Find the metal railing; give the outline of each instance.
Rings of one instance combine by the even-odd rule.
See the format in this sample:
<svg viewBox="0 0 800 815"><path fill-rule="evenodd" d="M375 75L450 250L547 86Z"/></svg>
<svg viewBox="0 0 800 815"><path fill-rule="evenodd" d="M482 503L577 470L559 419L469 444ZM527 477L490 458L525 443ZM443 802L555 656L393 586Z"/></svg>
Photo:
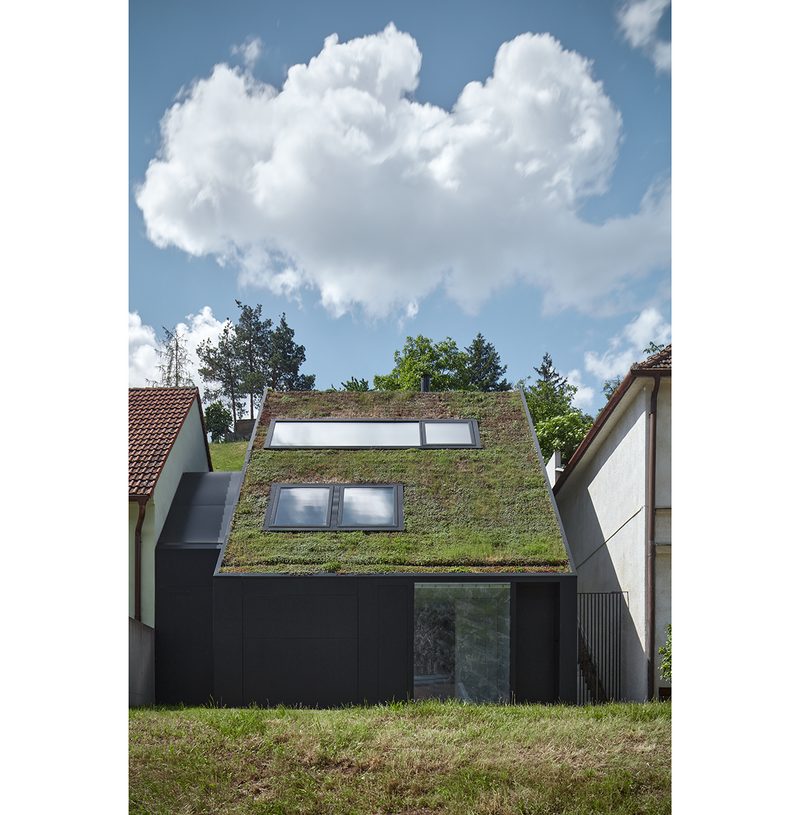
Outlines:
<svg viewBox="0 0 800 815"><path fill-rule="evenodd" d="M627 604L627 592L600 592L584 593L578 592L578 704L621 700L621 630L623 606Z"/></svg>

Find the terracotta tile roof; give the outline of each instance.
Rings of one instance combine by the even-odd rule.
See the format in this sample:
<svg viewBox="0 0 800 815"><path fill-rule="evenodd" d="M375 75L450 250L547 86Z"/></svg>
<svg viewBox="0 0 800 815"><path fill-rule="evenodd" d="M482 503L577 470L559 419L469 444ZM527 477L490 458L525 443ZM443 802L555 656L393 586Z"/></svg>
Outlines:
<svg viewBox="0 0 800 815"><path fill-rule="evenodd" d="M190 387L150 387L129 389L129 499L153 495L154 488L185 419L199 393L198 389Z"/></svg>
<svg viewBox="0 0 800 815"><path fill-rule="evenodd" d="M671 344L666 346L663 350L649 357L643 363L635 363L631 368L632 371L650 370L655 371L671 371Z"/></svg>

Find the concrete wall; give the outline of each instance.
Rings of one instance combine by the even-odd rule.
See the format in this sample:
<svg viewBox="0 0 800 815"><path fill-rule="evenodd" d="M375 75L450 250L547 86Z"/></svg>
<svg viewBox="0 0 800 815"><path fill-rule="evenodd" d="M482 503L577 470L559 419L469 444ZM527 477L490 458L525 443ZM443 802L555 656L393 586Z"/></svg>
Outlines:
<svg viewBox="0 0 800 815"><path fill-rule="evenodd" d="M183 472L209 472L209 467L198 401L196 399L185 420L156 485L153 497L147 504L145 520L142 531L142 573L141 621L150 626L155 626L155 548ZM131 503L129 509L129 617L135 617L135 578L135 530L139 508L137 503Z"/></svg>
<svg viewBox="0 0 800 815"><path fill-rule="evenodd" d="M155 679L154 664L155 646L154 629L129 617L129 706L134 706L154 704L155 698Z"/></svg>
<svg viewBox="0 0 800 815"><path fill-rule="evenodd" d="M647 695L646 638L646 603L647 505L648 415L653 379L641 378L633 384L583 459L555 495L576 565L579 592L628 591L628 613L622 620L622 691L626 698L644 701ZM658 425L656 469L656 528L658 547L656 562L656 649L667 639L663 628L671 619L671 531L671 382L667 378L662 380L658 400ZM656 660L656 687L667 684L659 680Z"/></svg>

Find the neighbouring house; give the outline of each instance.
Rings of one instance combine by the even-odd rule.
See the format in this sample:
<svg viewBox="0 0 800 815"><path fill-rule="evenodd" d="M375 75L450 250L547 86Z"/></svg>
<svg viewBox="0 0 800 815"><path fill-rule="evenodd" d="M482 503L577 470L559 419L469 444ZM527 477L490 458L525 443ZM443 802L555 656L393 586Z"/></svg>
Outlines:
<svg viewBox="0 0 800 815"><path fill-rule="evenodd" d="M556 478L553 490L570 544L581 595L622 593L626 599L617 625L620 642L620 691L623 698L642 701L656 697L669 698L670 683L660 678L658 649L666 643L666 626L671 623L671 344L642 363L633 365L572 457Z"/></svg>
<svg viewBox="0 0 800 815"><path fill-rule="evenodd" d="M227 484L211 482L221 474L185 474L179 488L185 498L174 502L156 548L156 699L163 703L274 704L330 706L435 697L477 701L575 702L577 664L576 575L524 399L520 393L340 392L266 392L242 473L231 474ZM212 502L216 508L202 528L192 520Z"/></svg>
<svg viewBox="0 0 800 815"><path fill-rule="evenodd" d="M129 388L129 625L131 685L131 700L134 705L152 701L155 610L156 602L155 549L183 475L188 472L210 472L212 468L198 388L188 387Z"/></svg>

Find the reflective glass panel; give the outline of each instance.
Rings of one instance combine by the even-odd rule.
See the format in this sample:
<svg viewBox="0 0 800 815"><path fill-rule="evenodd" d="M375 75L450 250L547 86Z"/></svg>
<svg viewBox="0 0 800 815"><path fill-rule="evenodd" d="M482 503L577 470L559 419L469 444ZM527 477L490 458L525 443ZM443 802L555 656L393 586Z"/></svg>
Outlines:
<svg viewBox="0 0 800 815"><path fill-rule="evenodd" d="M270 447L420 447L420 430L418 421L408 422L355 422L341 421L319 422L301 422L279 421L275 423Z"/></svg>
<svg viewBox="0 0 800 815"><path fill-rule="evenodd" d="M425 440L427 444L440 445L472 445L473 442L469 424L461 422L424 422Z"/></svg>
<svg viewBox="0 0 800 815"><path fill-rule="evenodd" d="M309 487L284 487L280 489L277 510L273 524L279 526L327 527L329 522L330 487L317 488Z"/></svg>
<svg viewBox="0 0 800 815"><path fill-rule="evenodd" d="M392 526L396 524L395 513L395 490L391 487L345 487L343 490L341 526Z"/></svg>
<svg viewBox="0 0 800 815"><path fill-rule="evenodd" d="M414 698L453 698L469 702L508 702L510 693L510 583L461 584L453 583L416 583L414 607Z"/></svg>

